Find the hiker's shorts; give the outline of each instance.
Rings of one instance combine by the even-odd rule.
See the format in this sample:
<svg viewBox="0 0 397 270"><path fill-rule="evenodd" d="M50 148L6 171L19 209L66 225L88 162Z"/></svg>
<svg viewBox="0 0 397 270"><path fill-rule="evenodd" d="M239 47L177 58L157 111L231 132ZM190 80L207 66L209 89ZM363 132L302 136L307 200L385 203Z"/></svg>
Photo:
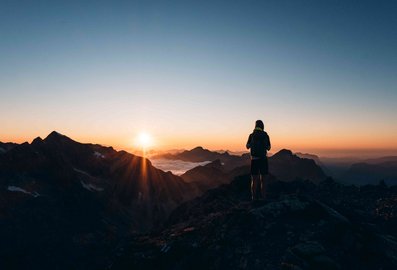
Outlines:
<svg viewBox="0 0 397 270"><path fill-rule="evenodd" d="M263 157L265 158L256 159L252 159L251 162L251 175L259 175L259 174L263 175L267 175L268 173L268 161L267 157Z"/></svg>

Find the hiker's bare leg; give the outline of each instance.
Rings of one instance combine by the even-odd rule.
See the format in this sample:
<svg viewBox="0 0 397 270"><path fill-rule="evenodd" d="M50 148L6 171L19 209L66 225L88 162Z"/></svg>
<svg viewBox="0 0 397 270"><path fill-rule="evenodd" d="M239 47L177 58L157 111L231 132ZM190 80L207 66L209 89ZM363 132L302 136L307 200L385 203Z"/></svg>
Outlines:
<svg viewBox="0 0 397 270"><path fill-rule="evenodd" d="M251 183L251 190L252 200L256 200L258 196L257 197L257 192L259 179L259 175L252 175L251 178L252 178Z"/></svg>
<svg viewBox="0 0 397 270"><path fill-rule="evenodd" d="M260 186L261 196L263 200L266 196L265 184L266 182L265 183L266 179L266 175L261 175L261 177Z"/></svg>

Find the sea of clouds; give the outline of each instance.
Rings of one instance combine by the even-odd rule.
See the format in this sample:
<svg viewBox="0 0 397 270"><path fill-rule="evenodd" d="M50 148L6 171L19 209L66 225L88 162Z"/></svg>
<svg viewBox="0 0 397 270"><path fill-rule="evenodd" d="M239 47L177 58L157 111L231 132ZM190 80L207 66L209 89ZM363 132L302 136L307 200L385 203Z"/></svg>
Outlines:
<svg viewBox="0 0 397 270"><path fill-rule="evenodd" d="M195 167L199 166L203 166L209 163L210 163L210 161L198 162L190 162L178 160L160 159L150 159L150 160L155 167L160 169L164 171L170 171L174 174L177 175L181 175L187 171Z"/></svg>

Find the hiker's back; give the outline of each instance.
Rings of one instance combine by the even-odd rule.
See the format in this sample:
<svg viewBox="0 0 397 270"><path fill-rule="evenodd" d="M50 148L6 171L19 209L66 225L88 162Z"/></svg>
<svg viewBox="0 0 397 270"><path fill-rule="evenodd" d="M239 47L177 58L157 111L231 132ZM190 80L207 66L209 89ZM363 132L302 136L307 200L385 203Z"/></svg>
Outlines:
<svg viewBox="0 0 397 270"><path fill-rule="evenodd" d="M270 143L268 135L266 132L259 130L255 130L251 135L251 141L250 145L251 151L251 156L260 158L261 157L266 157L267 151L270 147Z"/></svg>

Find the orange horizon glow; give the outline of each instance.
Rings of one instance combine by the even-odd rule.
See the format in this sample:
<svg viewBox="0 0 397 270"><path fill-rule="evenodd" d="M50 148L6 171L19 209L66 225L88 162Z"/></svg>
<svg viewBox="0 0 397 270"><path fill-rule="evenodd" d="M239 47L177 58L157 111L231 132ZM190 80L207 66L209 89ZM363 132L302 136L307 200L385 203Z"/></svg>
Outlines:
<svg viewBox="0 0 397 270"><path fill-rule="evenodd" d="M240 132L226 136L223 134L215 134L211 136L192 136L192 134L175 136L160 136L149 131L145 132L139 131L130 135L100 134L93 135L82 133L63 131L57 131L76 141L83 143L89 143L100 144L106 146L111 146L117 150L125 150L131 152L140 152L144 153L152 151L164 151L176 149L180 150L189 149L200 146L213 151L218 150L226 150L234 152L241 152L246 151L245 144L250 131L249 129L244 135ZM283 149L289 149L295 152L300 152L309 153L326 156L343 156L364 153L368 156L380 156L397 154L397 147L395 141L391 136L384 136L383 138L375 140L370 136L363 136L357 139L353 136L337 137L332 136L319 138L313 135L311 136L279 134L269 132L272 145L271 154ZM27 142L31 143L33 139L39 136L44 139L50 132L33 135L24 134L12 136L11 134L5 135L0 134L0 141L20 143ZM372 143L376 140L377 144Z"/></svg>

